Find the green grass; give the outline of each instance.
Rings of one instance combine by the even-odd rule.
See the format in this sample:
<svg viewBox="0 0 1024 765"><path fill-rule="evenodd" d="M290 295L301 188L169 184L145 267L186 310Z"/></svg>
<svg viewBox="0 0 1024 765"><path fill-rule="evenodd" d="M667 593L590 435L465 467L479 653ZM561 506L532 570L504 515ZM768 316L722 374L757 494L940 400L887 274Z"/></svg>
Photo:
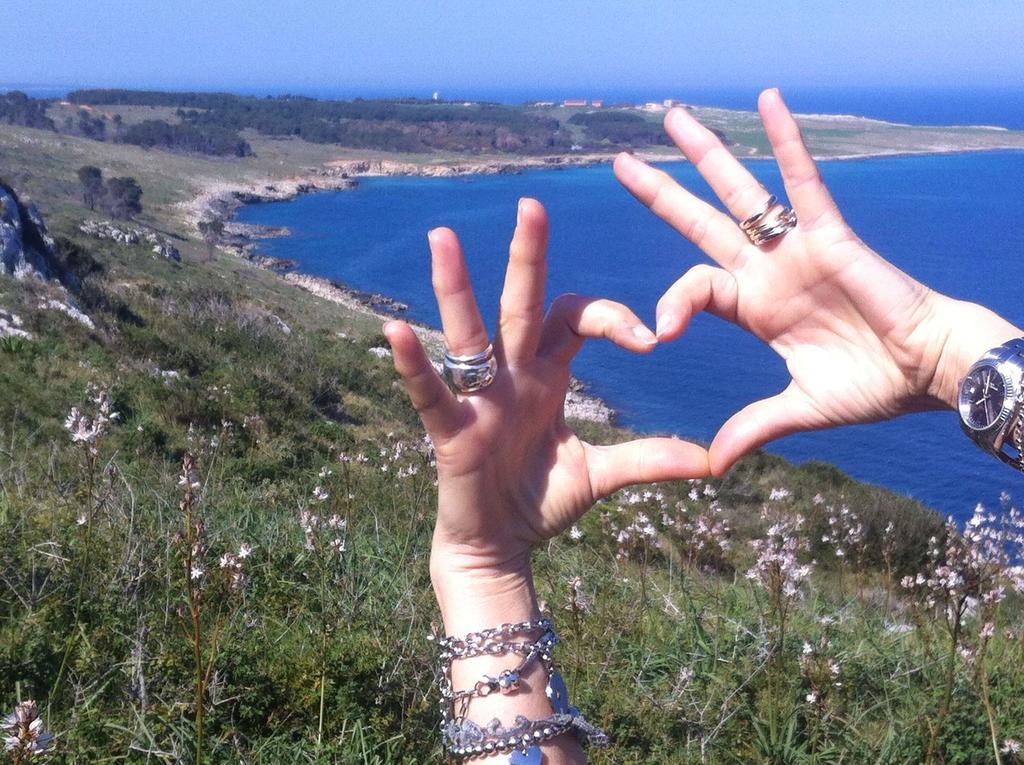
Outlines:
<svg viewBox="0 0 1024 765"><path fill-rule="evenodd" d="M0 302L24 315L37 340L1 349L0 562L5 597L0 600L0 700L9 707L17 694L45 702L49 725L59 734L56 762L189 762L194 736L189 646L179 623L185 588L177 535L182 529L178 461L186 449L199 457L211 571L218 556L245 541L255 546L244 596L211 586L204 619L224 621L206 700L207 762L415 762L440 761L428 634L437 617L428 585L427 560L434 495L431 471L418 447L421 432L388 364L366 350L381 341L372 323L294 291L230 259L179 266L156 259L143 247L114 246L97 251L105 271L90 278L87 307L99 323L95 333L36 309L25 287L0 278ZM665 546L616 558L616 543L601 514L616 516L622 497L603 503L581 523L584 540L557 539L536 558L538 587L563 632L562 665L579 705L614 736L616 747L594 762L692 762L754 762L920 762L924 745L924 719L936 709L943 651L938 623L926 620L913 633L893 633L886 625L908 620L904 598L890 611L878 601L883 585L876 554L867 553L865 571L843 577L822 544L811 551L821 562L807 598L797 604L784 646L769 663L764 652L772 638L763 593L742 578L753 557L745 541L763 532L758 512L764 503L807 515L812 536L824 523L815 494L853 506L875 534L890 518L907 528L900 566L909 572L920 562L922 539L938 525L936 517L908 500L853 482L826 464L793 465L758 454L714 486L733 530L733 549L710 569L685 565L680 541L664 530ZM965 664L957 673L958 708L942 741L942 762L984 762L990 753L970 670ZM70 407L83 404L89 383L109 388L123 418L102 441L93 467L61 426ZM824 615L835 619L830 650L844 668L824 719L804 700L810 688L798 662L804 640L818 641ZM1023 690L1018 674L997 671L1023 660L1021 642L999 639L990 659L1004 736L1023 735L1015 701ZM305 548L298 517L301 509L346 517L348 550L335 562ZM696 514L712 501L683 482L635 507L652 516L682 501ZM580 576L593 610L579 613L565 608L573 576ZM588 436L607 441L624 435L612 427L581 424ZM294 326L288 337L261 318L272 308ZM311 491L320 484L331 493L327 503L314 505ZM366 453L369 462L338 463L339 453ZM772 503L768 494L782 485L792 497ZM154 377L154 368L180 372L177 381ZM396 481L396 470L412 465L420 472ZM75 520L91 507L95 517L85 528ZM395 461L398 442L411 446ZM1007 609L1006 626L1020 615Z"/></svg>

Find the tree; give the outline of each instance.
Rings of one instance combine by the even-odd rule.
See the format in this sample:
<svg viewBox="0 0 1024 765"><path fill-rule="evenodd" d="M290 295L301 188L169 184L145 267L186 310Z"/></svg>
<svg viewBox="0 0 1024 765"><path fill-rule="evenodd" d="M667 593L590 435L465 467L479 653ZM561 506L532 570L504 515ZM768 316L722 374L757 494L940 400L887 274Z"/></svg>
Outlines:
<svg viewBox="0 0 1024 765"><path fill-rule="evenodd" d="M199 221L198 228L204 239L207 245L208 255L208 259L213 260L214 249L224 231L224 222L217 218L207 221Z"/></svg>
<svg viewBox="0 0 1024 765"><path fill-rule="evenodd" d="M78 116L78 120L75 128L76 132L84 137L99 141L105 140L106 134L106 124L103 118L98 116L94 116L85 110L80 110Z"/></svg>
<svg viewBox="0 0 1024 765"><path fill-rule="evenodd" d="M26 94L20 91L10 91L0 95L0 123L45 129L55 130L55 124L46 114L49 101L29 98Z"/></svg>
<svg viewBox="0 0 1024 765"><path fill-rule="evenodd" d="M90 210L94 210L97 200L103 196L104 190L103 178L101 169L94 166L87 165L78 168L77 175L83 189L83 202L88 205Z"/></svg>
<svg viewBox="0 0 1024 765"><path fill-rule="evenodd" d="M106 184L105 204L108 211L113 217L122 218L130 218L142 211L141 199L143 191L134 177L115 177L109 179Z"/></svg>

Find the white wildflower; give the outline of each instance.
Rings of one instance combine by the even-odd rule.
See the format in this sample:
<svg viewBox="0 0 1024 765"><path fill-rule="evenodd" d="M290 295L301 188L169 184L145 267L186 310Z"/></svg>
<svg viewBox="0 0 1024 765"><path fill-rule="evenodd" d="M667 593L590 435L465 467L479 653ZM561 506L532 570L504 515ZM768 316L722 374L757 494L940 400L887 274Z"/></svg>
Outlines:
<svg viewBox="0 0 1024 765"><path fill-rule="evenodd" d="M52 744L54 736L45 730L36 702L30 699L17 704L14 711L3 719L2 730L4 737L4 751L14 752L14 762L28 761L28 759L47 750Z"/></svg>

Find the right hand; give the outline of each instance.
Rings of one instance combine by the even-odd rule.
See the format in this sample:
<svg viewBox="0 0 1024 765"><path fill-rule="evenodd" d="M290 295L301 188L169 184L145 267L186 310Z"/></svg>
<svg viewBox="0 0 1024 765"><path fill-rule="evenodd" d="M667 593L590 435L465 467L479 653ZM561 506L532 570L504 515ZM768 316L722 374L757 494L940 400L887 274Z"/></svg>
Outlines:
<svg viewBox="0 0 1024 765"><path fill-rule="evenodd" d="M781 238L758 248L750 242L733 219L683 189L671 177L623 153L615 162L616 176L642 203L698 246L721 267L699 264L683 275L659 300L657 332L660 342L681 336L693 314L704 310L739 325L769 344L785 361L793 380L780 394L750 404L725 422L708 450L712 473L722 475L738 458L771 440L796 432L890 418L908 412L956 405L957 384L969 365L989 349L1023 333L984 307L941 296L896 268L864 244L846 224L826 188L795 121L776 90L768 90L759 98L759 111L799 224ZM763 205L769 194L713 134L682 109L672 109L665 118L666 129L736 219L744 219Z"/></svg>

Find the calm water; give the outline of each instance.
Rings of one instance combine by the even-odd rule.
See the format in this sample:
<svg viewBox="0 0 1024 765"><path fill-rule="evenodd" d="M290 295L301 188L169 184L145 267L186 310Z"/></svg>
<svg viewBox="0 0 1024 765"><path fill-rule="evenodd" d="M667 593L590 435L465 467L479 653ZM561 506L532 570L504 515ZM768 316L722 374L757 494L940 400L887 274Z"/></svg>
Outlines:
<svg viewBox="0 0 1024 765"><path fill-rule="evenodd" d="M704 256L642 208L616 183L609 167L461 179L366 178L355 191L311 195L288 202L252 206L240 211L242 221L289 226L294 236L265 243L268 254L297 260L305 271L339 279L358 288L385 292L409 303L412 317L437 326L439 321L431 290L425 232L433 226L450 225L461 235L484 316L494 319L517 197L535 195L547 205L552 223L549 298L565 290L608 296L626 303L651 324L656 301L666 287ZM944 293L986 304L1023 325L1024 251L1024 152L824 162L823 172L850 223L869 244L914 276ZM752 400L778 392L788 380L783 362L767 347L726 322L700 315L682 339L645 357L634 357L603 342L590 343L574 363L574 371L621 413L621 422L645 431L671 431L709 441L726 417ZM901 491L943 511L962 517L979 501L994 505L1001 490L1024 495L1024 477L994 462L963 437L953 412L912 415L896 421L793 436L771 445L770 450L797 461L820 459L835 463L854 477ZM710 199L710 193L689 164L669 164L665 168L690 188ZM782 191L773 164L759 161L750 166L772 191Z"/></svg>

